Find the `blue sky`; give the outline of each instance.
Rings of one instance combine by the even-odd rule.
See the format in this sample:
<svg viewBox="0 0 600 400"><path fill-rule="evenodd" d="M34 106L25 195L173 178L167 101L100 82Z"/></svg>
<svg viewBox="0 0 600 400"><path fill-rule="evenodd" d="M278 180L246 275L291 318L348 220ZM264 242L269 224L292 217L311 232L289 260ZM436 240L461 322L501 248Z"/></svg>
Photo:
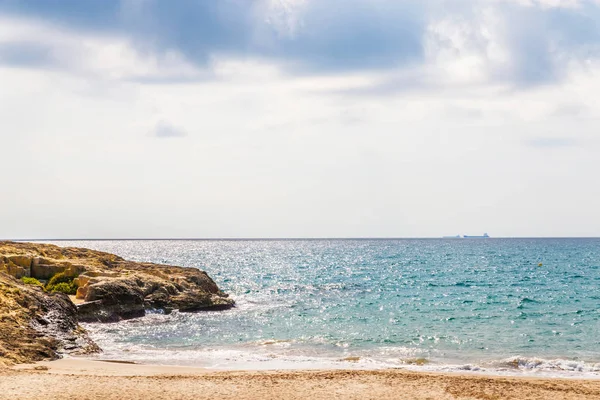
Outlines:
<svg viewBox="0 0 600 400"><path fill-rule="evenodd" d="M0 143L9 172L1 202L0 237L293 237L428 236L489 231L494 236L600 236L600 185L595 185L600 140L597 134L600 46L600 2L589 0L463 0L459 1L325 0L223 0L219 1L105 0L0 0Z"/></svg>

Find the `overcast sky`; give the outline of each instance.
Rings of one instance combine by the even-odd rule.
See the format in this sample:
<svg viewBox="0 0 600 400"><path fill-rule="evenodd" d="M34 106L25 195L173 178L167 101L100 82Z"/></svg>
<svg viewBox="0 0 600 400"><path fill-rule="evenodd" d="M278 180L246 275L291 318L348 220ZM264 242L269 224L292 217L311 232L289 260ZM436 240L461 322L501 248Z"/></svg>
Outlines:
<svg viewBox="0 0 600 400"><path fill-rule="evenodd" d="M185 0L0 0L0 159L3 164L0 197L0 238L253 237L431 237L488 232L492 236L600 236L600 2L596 0Z"/></svg>

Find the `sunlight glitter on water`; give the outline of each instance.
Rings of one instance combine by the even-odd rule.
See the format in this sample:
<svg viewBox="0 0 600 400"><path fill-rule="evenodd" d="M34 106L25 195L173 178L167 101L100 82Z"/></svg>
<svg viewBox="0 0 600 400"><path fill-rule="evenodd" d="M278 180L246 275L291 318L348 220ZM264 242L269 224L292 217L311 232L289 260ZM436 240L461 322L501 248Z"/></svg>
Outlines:
<svg viewBox="0 0 600 400"><path fill-rule="evenodd" d="M407 366L415 359L428 360L421 368L515 369L519 371L566 371L570 373L596 373L596 363L600 358L600 314L598 310L600 275L600 239L487 239L480 240L372 240L250 241L82 241L56 244L93 248L118 254L129 259L195 267L205 270L237 301L238 307L230 311L193 314L149 315L144 318L111 325L94 325L90 330L107 352L182 364L233 365L317 364L324 362L334 365L371 367Z"/></svg>

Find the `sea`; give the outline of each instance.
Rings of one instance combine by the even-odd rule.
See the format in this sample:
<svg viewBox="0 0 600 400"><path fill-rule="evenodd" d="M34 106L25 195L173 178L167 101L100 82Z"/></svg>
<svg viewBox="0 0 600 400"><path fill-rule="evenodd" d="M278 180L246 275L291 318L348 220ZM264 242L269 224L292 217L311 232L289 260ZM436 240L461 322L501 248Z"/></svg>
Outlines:
<svg viewBox="0 0 600 400"><path fill-rule="evenodd" d="M238 304L232 310L190 313L150 311L145 317L108 324L84 324L104 352L96 358L166 365L180 365L232 370L259 369L361 369L399 368L430 371L518 375L561 376L579 378L600 377L600 239L499 239L480 239L169 240L55 241L56 245L83 247L110 252L131 260L177 265L205 270Z"/></svg>

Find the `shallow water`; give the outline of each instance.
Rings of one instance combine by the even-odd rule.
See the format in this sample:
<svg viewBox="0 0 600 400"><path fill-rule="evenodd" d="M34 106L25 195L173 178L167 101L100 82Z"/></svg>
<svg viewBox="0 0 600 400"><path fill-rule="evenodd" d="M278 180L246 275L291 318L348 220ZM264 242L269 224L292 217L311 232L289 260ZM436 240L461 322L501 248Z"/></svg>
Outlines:
<svg viewBox="0 0 600 400"><path fill-rule="evenodd" d="M105 358L121 358L166 364L194 365L218 368L372 368L402 366L440 370L527 371L588 376L600 374L600 239L407 239L403 240L330 240L60 241L57 245L85 247L111 252L128 259L194 267L206 270L222 289L236 299L238 308L223 312L153 314L140 319L105 325L86 325L106 352Z"/></svg>

